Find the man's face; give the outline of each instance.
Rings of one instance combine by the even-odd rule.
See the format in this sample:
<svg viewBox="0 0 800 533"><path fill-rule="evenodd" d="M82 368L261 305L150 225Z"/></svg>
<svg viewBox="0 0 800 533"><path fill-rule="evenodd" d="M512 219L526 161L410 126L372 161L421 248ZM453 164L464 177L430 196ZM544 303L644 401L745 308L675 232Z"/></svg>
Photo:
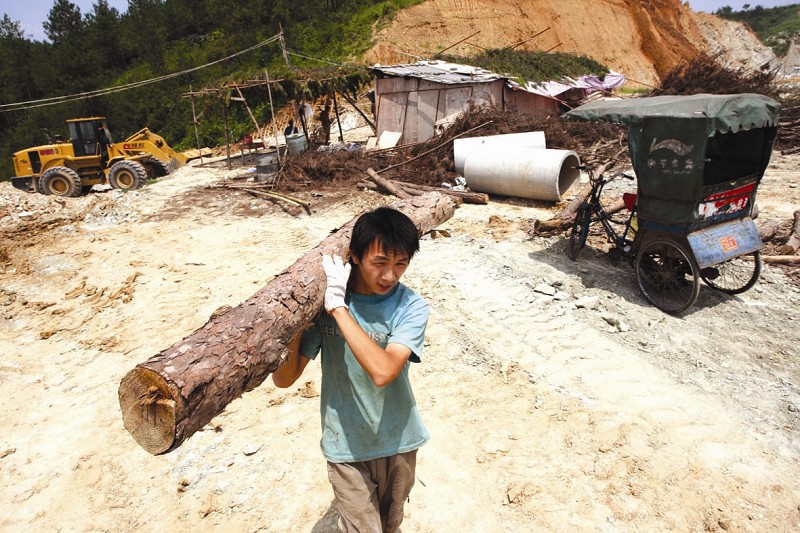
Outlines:
<svg viewBox="0 0 800 533"><path fill-rule="evenodd" d="M409 257L401 251L397 254L387 253L381 248L377 241L374 241L361 259L353 256L352 261L358 266L355 282L354 292L358 294L385 294L397 284L409 265Z"/></svg>

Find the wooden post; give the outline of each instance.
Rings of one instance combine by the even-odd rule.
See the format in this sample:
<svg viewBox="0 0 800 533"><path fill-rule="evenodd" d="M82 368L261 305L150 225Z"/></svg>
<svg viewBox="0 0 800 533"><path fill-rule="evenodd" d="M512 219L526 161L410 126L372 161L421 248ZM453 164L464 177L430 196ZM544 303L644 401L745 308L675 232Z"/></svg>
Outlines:
<svg viewBox="0 0 800 533"><path fill-rule="evenodd" d="M227 307L216 311L204 326L129 371L119 385L119 400L124 426L144 449L153 454L161 454L173 450L217 415L233 400L260 384L281 365L287 354L286 346L322 308L326 279L321 263L322 254L349 255L350 236L357 217L332 234L277 276L253 296L235 308ZM390 204L410 217L422 235L452 217L459 202L444 195L430 193Z"/></svg>
<svg viewBox="0 0 800 533"><path fill-rule="evenodd" d="M259 127L258 123L244 97L239 87L237 85L236 90L241 100L244 104L249 115L254 124L255 128L258 133ZM263 140L263 135L262 137L262 147L266 148L266 145Z"/></svg>
<svg viewBox="0 0 800 533"><path fill-rule="evenodd" d="M228 128L227 117L227 102L223 98L223 122L225 134L226 148L227 165L227 169L230 171L232 167L231 163L230 152L230 141Z"/></svg>
<svg viewBox="0 0 800 533"><path fill-rule="evenodd" d="M290 66L288 54L286 47L284 38L284 34L281 23L279 23L279 40L283 55L287 68L291 68Z"/></svg>
<svg viewBox="0 0 800 533"><path fill-rule="evenodd" d="M269 74L267 69L265 69L267 85L270 106L270 110L272 123L273 132L275 139L275 143L279 166L281 163L281 156L280 149L278 143L278 130L275 121L274 110L273 105L273 101L271 93Z"/></svg>
<svg viewBox="0 0 800 533"><path fill-rule="evenodd" d="M336 95L336 91L334 89L333 94L334 110L339 131L339 138L341 143L344 144L343 132L340 120Z"/></svg>
<svg viewBox="0 0 800 533"><path fill-rule="evenodd" d="M192 93L191 97L191 106L193 118L193 123L196 140L196 143L201 164L203 164L202 150L201 149L199 139L199 135L197 125L197 119L194 100L194 96ZM192 86L190 83L190 95L193 91Z"/></svg>
<svg viewBox="0 0 800 533"><path fill-rule="evenodd" d="M344 92L340 93L350 105L352 105L357 112L361 115L374 132L376 132L376 127L374 123L367 116L357 105L355 101L354 101Z"/></svg>

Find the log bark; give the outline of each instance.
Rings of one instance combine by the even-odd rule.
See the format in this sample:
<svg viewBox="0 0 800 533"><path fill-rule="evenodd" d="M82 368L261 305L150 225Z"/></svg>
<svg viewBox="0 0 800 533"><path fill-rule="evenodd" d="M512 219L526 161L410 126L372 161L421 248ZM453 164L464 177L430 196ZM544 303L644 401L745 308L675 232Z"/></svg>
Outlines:
<svg viewBox="0 0 800 533"><path fill-rule="evenodd" d="M399 188L412 195L417 196L429 192L436 192L450 196L457 197L465 203L484 205L488 204L489 200L488 194L469 191L461 191L418 185L392 180L386 180ZM364 188L380 192L384 192L375 183L366 181L356 184L360 188Z"/></svg>
<svg viewBox="0 0 800 533"><path fill-rule="evenodd" d="M222 411L228 403L262 383L285 360L287 343L315 316L322 306L327 281L320 262L323 254L348 255L350 236L355 218L299 259L246 301L234 308L229 307L216 311L204 326L129 371L121 381L118 392L124 425L139 445L154 455L172 451ZM459 202L451 197L431 193L391 205L411 218L422 235L452 217Z"/></svg>
<svg viewBox="0 0 800 533"><path fill-rule="evenodd" d="M760 238L762 242L768 242L772 240L775 236L778 231L781 227L781 221L774 219L768 219L762 225L757 226L757 230Z"/></svg>
<svg viewBox="0 0 800 533"><path fill-rule="evenodd" d="M372 168L368 168L367 173L372 181L377 185L385 192L393 195L399 198L404 199L410 198L412 195L403 191L388 180L379 176Z"/></svg>
<svg viewBox="0 0 800 533"><path fill-rule="evenodd" d="M792 255L796 254L800 245L800 210L796 210L793 215L793 222L790 235L786 244L779 249L779 254L784 255Z"/></svg>

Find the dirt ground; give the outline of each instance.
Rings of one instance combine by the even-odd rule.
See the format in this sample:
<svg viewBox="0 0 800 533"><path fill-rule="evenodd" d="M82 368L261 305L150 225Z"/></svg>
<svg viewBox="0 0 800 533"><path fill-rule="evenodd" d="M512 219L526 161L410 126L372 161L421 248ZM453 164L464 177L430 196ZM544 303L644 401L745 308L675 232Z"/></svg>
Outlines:
<svg viewBox="0 0 800 533"><path fill-rule="evenodd" d="M799 285L778 267L767 266L757 287L737 297L702 289L696 305L681 317L668 316L648 304L639 293L632 267L604 255L597 240L575 263L565 257L565 236L533 237L524 230L531 218L548 218L561 206L494 197L488 206L462 205L443 226L451 236L425 240L404 281L430 301L431 314L423 362L411 369L417 400L433 440L420 450L416 485L407 506L403 532L637 531L797 531L800 527L800 328ZM243 396L171 454L155 457L142 450L124 429L117 399L119 379L137 364L187 336L223 305L237 306L356 213L391 199L342 184L337 188L295 193L312 203L312 214L238 192L204 188L225 178L227 171L189 166L136 192L98 191L75 200L29 195L0 183L0 428L0 531L144 532L149 531L334 532L336 517L319 443L319 367L311 363L302 387L278 391L270 381ZM788 219L800 205L800 156L775 155L759 192L760 217Z"/></svg>

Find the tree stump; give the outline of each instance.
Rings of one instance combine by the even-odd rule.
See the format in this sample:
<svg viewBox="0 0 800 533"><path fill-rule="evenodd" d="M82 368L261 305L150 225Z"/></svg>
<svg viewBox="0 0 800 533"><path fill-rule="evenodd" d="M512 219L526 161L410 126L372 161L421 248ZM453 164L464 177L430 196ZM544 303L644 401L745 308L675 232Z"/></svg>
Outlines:
<svg viewBox="0 0 800 533"><path fill-rule="evenodd" d="M281 365L287 354L286 346L322 307L326 285L326 278L321 263L321 255L328 254L348 255L350 236L356 217L299 259L246 301L236 307L228 307L215 312L206 324L183 339L138 365L124 376L119 387L119 399L124 425L139 445L154 455L172 451L224 409L231 401L259 385ZM458 200L441 194L431 193L390 204L411 218L422 235L453 216Z"/></svg>

